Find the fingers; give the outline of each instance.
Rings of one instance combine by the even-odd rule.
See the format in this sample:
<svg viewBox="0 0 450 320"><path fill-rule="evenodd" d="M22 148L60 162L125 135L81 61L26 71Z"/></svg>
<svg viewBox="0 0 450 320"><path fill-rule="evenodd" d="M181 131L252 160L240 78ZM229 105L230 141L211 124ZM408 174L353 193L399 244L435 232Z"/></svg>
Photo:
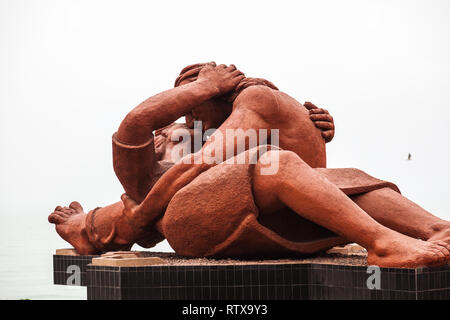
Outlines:
<svg viewBox="0 0 450 320"><path fill-rule="evenodd" d="M226 70L230 72L233 77L238 77L243 76L245 77L244 73L239 70L238 70L234 64L230 64L230 66L226 67Z"/></svg>
<svg viewBox="0 0 450 320"><path fill-rule="evenodd" d="M315 121L314 123L317 128L324 130L333 130L334 128L334 124L332 122L322 121Z"/></svg>
<svg viewBox="0 0 450 320"><path fill-rule="evenodd" d="M334 130L329 130L327 131L322 131L322 136L327 144L329 142L333 139L334 135Z"/></svg>
<svg viewBox="0 0 450 320"><path fill-rule="evenodd" d="M232 71L236 70L237 69L235 65L234 64L230 64L227 68L227 70Z"/></svg>
<svg viewBox="0 0 450 320"><path fill-rule="evenodd" d="M313 109L317 109L319 108L312 103L308 101L305 101L304 106L309 110Z"/></svg>
<svg viewBox="0 0 450 320"><path fill-rule="evenodd" d="M333 139L335 126L334 125L334 120L327 110L322 108L319 108L310 102L306 101L303 105L309 110L310 118L314 123L316 127L322 130L322 137L324 138L325 142L329 142Z"/></svg>
<svg viewBox="0 0 450 320"><path fill-rule="evenodd" d="M230 64L228 67L224 64L221 64L216 67L216 68L220 69L224 69L225 71L230 72L232 76L236 78L237 77L245 77L244 73L237 69L235 65L234 64Z"/></svg>
<svg viewBox="0 0 450 320"><path fill-rule="evenodd" d="M321 113L319 114L310 114L310 119L313 121L322 121L333 122L333 117L330 115L325 113Z"/></svg>
<svg viewBox="0 0 450 320"><path fill-rule="evenodd" d="M235 71L234 70L232 74L231 72L232 77L239 81L240 81L245 78L245 75L241 72L238 70Z"/></svg>
<svg viewBox="0 0 450 320"><path fill-rule="evenodd" d="M216 63L214 62L208 62L210 63L206 63L202 68L200 71L201 72L205 70L207 70L212 69L216 67Z"/></svg>
<svg viewBox="0 0 450 320"><path fill-rule="evenodd" d="M69 204L69 207L79 212L83 212L83 208L79 202L75 201L74 201Z"/></svg>
<svg viewBox="0 0 450 320"><path fill-rule="evenodd" d="M241 75L245 76L244 73L239 70L235 69L237 70L234 70L231 74L234 76L241 76Z"/></svg>
<svg viewBox="0 0 450 320"><path fill-rule="evenodd" d="M329 113L326 109L320 108L311 108L313 109L309 109L309 113L312 114L329 114Z"/></svg>
<svg viewBox="0 0 450 320"><path fill-rule="evenodd" d="M121 197L121 199L124 204L125 208L130 209L137 206L137 203L131 198L125 194L124 193Z"/></svg>

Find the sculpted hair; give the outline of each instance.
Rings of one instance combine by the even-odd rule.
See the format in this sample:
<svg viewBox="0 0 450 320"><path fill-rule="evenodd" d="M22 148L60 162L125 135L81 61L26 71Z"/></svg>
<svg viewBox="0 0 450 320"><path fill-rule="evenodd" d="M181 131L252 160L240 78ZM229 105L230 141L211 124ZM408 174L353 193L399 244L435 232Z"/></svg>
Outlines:
<svg viewBox="0 0 450 320"><path fill-rule="evenodd" d="M275 90L279 90L273 83L267 80L260 78L256 78L246 77L239 83L235 89L228 94L222 97L225 101L233 102L240 93L245 89L251 86L258 85L263 85ZM200 63L189 65L182 69L179 75L175 81L174 86L175 87L179 86L183 81L188 80L192 82L196 80L200 71L206 66L216 66L216 64L212 62L207 63Z"/></svg>

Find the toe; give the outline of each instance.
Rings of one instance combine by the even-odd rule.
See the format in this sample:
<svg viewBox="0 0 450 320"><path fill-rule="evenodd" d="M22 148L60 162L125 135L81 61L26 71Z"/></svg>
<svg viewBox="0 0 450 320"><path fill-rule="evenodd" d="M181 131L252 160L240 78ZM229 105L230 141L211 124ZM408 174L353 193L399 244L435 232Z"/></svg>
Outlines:
<svg viewBox="0 0 450 320"><path fill-rule="evenodd" d="M448 258L450 255L449 245L445 242L441 240L435 242L439 247L440 251Z"/></svg>
<svg viewBox="0 0 450 320"><path fill-rule="evenodd" d="M83 212L83 208L79 202L75 201L74 201L70 203L69 207L77 211L78 212Z"/></svg>
<svg viewBox="0 0 450 320"><path fill-rule="evenodd" d="M443 263L446 259L446 257L444 253L439 249L435 249L434 251L434 255L436 258L436 262L439 264Z"/></svg>
<svg viewBox="0 0 450 320"><path fill-rule="evenodd" d="M67 217L60 212L53 212L53 213L49 215L48 220L51 223L56 224L60 224L65 222Z"/></svg>
<svg viewBox="0 0 450 320"><path fill-rule="evenodd" d="M76 210L73 209L69 207L63 207L62 209L57 212L61 212L64 213L68 215L72 215L72 214L76 213Z"/></svg>

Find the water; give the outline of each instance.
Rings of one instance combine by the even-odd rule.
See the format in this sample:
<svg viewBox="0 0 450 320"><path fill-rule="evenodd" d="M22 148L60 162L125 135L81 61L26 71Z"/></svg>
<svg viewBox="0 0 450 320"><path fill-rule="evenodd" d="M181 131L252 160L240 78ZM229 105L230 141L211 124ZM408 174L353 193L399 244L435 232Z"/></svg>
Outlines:
<svg viewBox="0 0 450 320"><path fill-rule="evenodd" d="M57 299L86 300L86 287L80 287L53 285L53 274L52 257L56 249L71 247L68 243L61 239L54 230L54 226L48 223L45 216L0 216L0 299L31 299L35 300L46 299ZM165 242L152 249L156 251L171 251L170 247ZM142 249L136 246L135 250Z"/></svg>

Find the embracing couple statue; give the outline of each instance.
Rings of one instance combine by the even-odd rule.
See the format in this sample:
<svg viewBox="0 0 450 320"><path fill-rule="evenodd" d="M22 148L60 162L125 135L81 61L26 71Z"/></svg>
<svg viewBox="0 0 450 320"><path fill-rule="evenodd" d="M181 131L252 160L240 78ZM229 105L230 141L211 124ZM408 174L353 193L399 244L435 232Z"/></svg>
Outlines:
<svg viewBox="0 0 450 320"><path fill-rule="evenodd" d="M58 206L49 217L59 235L74 246L79 254L94 254L116 250L129 250L135 242L148 249L166 238L178 255L193 257L270 257L312 254L340 244L355 242L367 249L369 264L384 267L407 267L447 265L450 257L450 222L440 219L401 195L396 185L375 178L358 169L348 168L326 169L326 143L334 138L334 122L329 112L307 101L303 105L264 79L247 77L233 65L217 65L212 62L187 66L180 73L173 88L149 98L128 113L112 138L114 170L125 191L121 201L86 213L78 202L73 202L67 207ZM206 137L198 147L194 146L191 139L185 139L187 133L192 136L199 132ZM181 145L191 151L180 159L174 159L175 149ZM186 121L183 125L174 121L184 116ZM247 132L256 132L257 139L251 139ZM180 142L180 131L185 134ZM216 152L229 149L234 152ZM213 157L216 161L204 161ZM277 169L264 171L269 167Z"/></svg>

